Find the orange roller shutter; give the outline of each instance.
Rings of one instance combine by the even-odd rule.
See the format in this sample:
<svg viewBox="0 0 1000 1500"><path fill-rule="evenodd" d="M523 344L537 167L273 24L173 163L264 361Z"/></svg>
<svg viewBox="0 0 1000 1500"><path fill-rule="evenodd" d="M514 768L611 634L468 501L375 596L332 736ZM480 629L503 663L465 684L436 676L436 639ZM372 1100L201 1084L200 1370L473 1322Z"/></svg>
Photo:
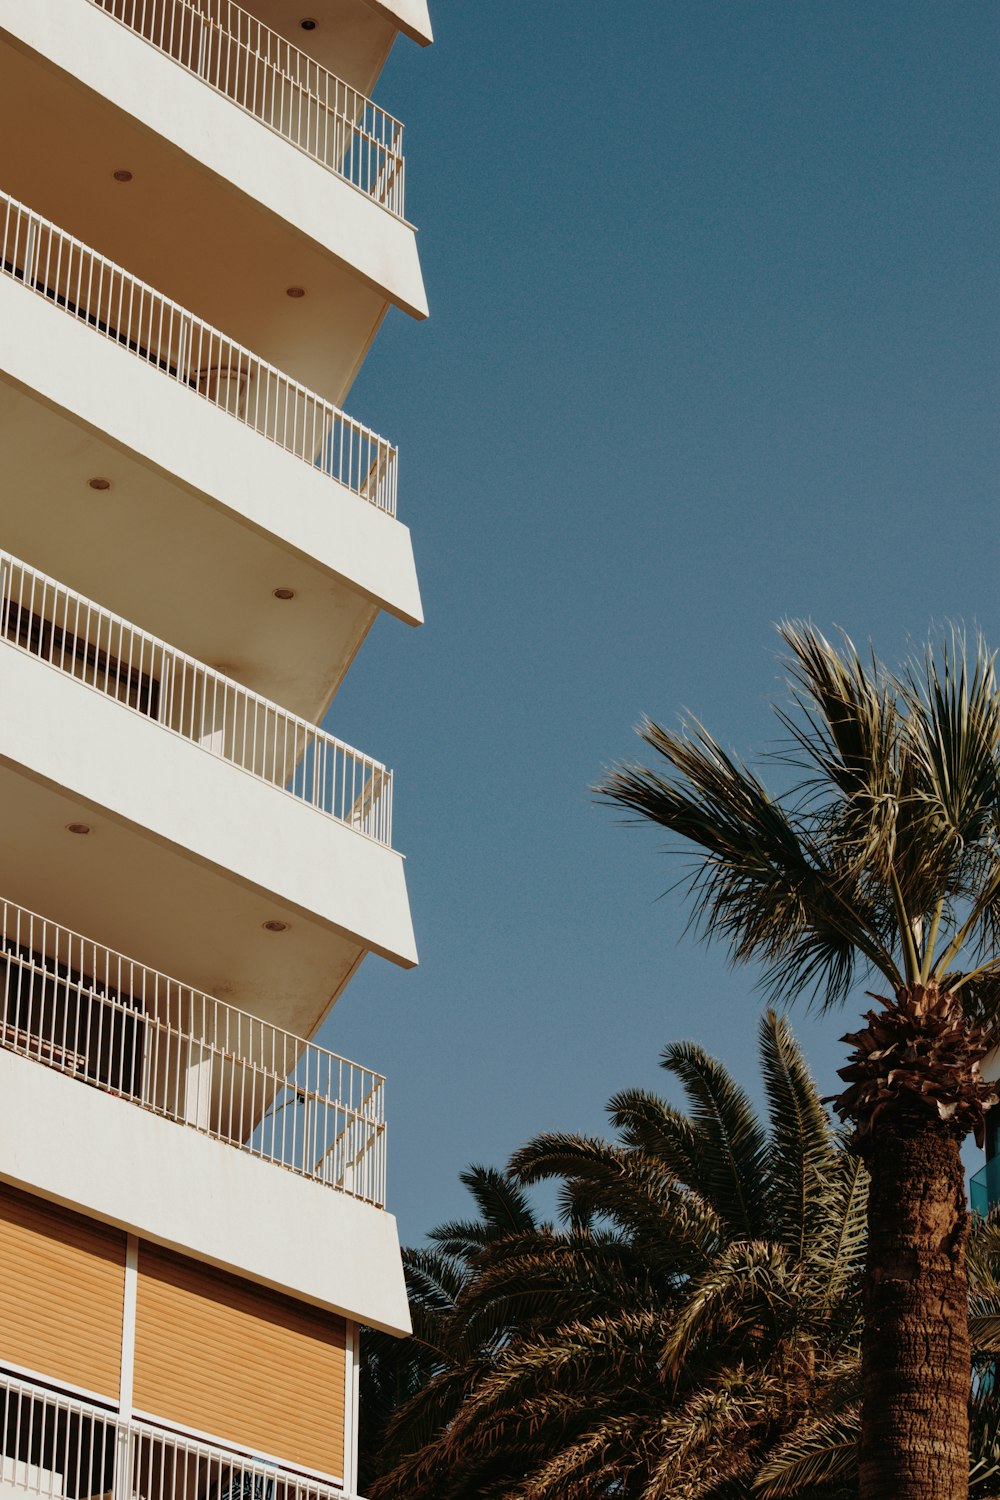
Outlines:
<svg viewBox="0 0 1000 1500"><path fill-rule="evenodd" d="M134 1409L337 1479L343 1475L346 1322L342 1319L143 1243L140 1247L137 1290Z"/></svg>
<svg viewBox="0 0 1000 1500"><path fill-rule="evenodd" d="M0 1317L0 1359L117 1401L119 1396L125 1268L125 1234L6 1186L0 1186L0 1277L4 1289Z"/></svg>

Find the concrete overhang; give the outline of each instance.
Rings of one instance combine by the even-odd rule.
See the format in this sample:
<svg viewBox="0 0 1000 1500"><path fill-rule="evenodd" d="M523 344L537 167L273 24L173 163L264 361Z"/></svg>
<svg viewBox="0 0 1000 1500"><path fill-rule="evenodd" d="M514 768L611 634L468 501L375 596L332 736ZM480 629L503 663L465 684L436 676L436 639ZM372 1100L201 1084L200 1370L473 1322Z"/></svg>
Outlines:
<svg viewBox="0 0 1000 1500"><path fill-rule="evenodd" d="M402 32L422 46L428 46L433 40L433 36L428 8L426 0L364 0L372 10L389 19Z"/></svg>
<svg viewBox="0 0 1000 1500"><path fill-rule="evenodd" d="M391 1215L321 1184L310 1181L6 1050L0 1050L0 1136L5 1142L2 1177L8 1183L209 1264L393 1334L409 1334L410 1322L395 1221Z"/></svg>
<svg viewBox="0 0 1000 1500"><path fill-rule="evenodd" d="M306 1039L313 1034L367 952L374 952L405 968L417 961L401 855L9 643L0 640L0 806L3 810L0 887L6 898ZM74 823L91 829L83 838L67 830ZM277 933L264 925L285 924Z"/></svg>
<svg viewBox="0 0 1000 1500"><path fill-rule="evenodd" d="M6 145L0 188L335 403L342 404L388 307L393 303L417 318L428 314L413 229L349 183L322 166L87 0L6 0L0 15L0 128ZM133 173L127 185L113 179L121 168ZM305 297L289 299L288 287L303 287Z"/></svg>
<svg viewBox="0 0 1000 1500"><path fill-rule="evenodd" d="M0 275L0 435L5 461L0 506L3 548L172 644L316 723L322 715L380 608L414 625L422 616L409 531L393 518L172 379L11 279ZM275 587L293 589L296 598L286 603L273 598ZM93 476L110 480L110 489L96 492L87 486Z"/></svg>

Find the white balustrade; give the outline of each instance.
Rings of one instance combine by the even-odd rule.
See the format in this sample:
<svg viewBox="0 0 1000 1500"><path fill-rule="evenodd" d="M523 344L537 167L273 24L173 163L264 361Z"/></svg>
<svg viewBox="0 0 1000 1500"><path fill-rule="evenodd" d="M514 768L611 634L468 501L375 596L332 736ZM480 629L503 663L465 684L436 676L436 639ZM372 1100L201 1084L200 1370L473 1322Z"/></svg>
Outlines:
<svg viewBox="0 0 1000 1500"><path fill-rule="evenodd" d="M0 193L0 272L15 279L67 313L326 476L331 477L380 510L396 515L397 452L387 441L231 339L6 194Z"/></svg>
<svg viewBox="0 0 1000 1500"><path fill-rule="evenodd" d="M235 766L381 844L392 846L392 774L381 763L355 750L323 730L131 624L6 553L0 552L0 640L32 655Z"/></svg>
<svg viewBox="0 0 1000 1500"><path fill-rule="evenodd" d="M404 211L404 168L402 123L231 0L90 0L98 7L255 117L286 140L402 219Z"/></svg>
<svg viewBox="0 0 1000 1500"><path fill-rule="evenodd" d="M114 1411L57 1389L0 1373L0 1492L9 1497L16 1493L60 1500L66 1496L97 1497L101 1500L247 1500L352 1500L343 1489L322 1479L253 1454L191 1438L146 1421L124 1418Z"/></svg>
<svg viewBox="0 0 1000 1500"><path fill-rule="evenodd" d="M280 1166L381 1207L385 1204L386 1127L382 1076L136 962L10 902L0 900L0 1046Z"/></svg>

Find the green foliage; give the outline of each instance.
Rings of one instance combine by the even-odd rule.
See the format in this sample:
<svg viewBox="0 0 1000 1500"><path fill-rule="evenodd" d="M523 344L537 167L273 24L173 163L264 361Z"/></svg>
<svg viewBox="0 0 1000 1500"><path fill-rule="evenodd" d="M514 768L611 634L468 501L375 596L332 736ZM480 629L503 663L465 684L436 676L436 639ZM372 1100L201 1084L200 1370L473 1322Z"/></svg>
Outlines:
<svg viewBox="0 0 1000 1500"><path fill-rule="evenodd" d="M667 1047L662 1064L683 1085L685 1111L643 1091L620 1093L609 1103L615 1141L557 1134L539 1137L517 1153L505 1178L476 1167L465 1179L479 1207L480 1219L435 1230L430 1250L404 1253L414 1306L415 1344L423 1383L407 1390L368 1446L373 1460L365 1483L373 1500L542 1500L586 1496L722 1500L748 1495L761 1462L827 1401L857 1399L850 1379L858 1360L859 1280L864 1247L864 1171L829 1120L785 1020L769 1013L761 1023L760 1052L768 1109L763 1121L728 1072L694 1045ZM522 1189L543 1179L560 1184L561 1225L539 1224ZM391 1352L379 1342L367 1345L368 1364L385 1385Z"/></svg>
<svg viewBox="0 0 1000 1500"><path fill-rule="evenodd" d="M811 626L787 623L780 630L789 651L793 711L777 711L791 745L770 754L784 774L793 766L802 778L790 794L773 798L755 772L725 752L696 720L675 732L646 720L640 736L656 756L655 766L621 765L606 777L597 792L619 807L666 830L690 857L688 889L705 934L723 939L736 962L760 961L769 991L790 996L813 992L825 1005L845 1000L856 980L859 962L887 977L895 992L903 983L937 981L942 988L964 987L1000 966L996 941L1000 916L1000 702L993 656L978 637L970 644L955 632L896 674L875 658L865 663L847 638L836 648ZM954 969L961 953L974 957L968 974Z"/></svg>

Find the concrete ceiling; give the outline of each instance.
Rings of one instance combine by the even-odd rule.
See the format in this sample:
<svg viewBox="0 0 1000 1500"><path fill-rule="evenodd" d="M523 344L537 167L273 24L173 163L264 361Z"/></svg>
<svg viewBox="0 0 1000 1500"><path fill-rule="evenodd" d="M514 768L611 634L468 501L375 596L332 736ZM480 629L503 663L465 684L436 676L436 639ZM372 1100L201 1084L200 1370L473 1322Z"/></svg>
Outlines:
<svg viewBox="0 0 1000 1500"><path fill-rule="evenodd" d="M390 21L362 0L254 0L248 4L244 1L244 8L330 71L364 94L371 95L397 33ZM304 31L300 21L308 18L318 22L314 30ZM379 99L390 114L394 114L391 100Z"/></svg>
<svg viewBox="0 0 1000 1500"><path fill-rule="evenodd" d="M0 136L4 141L0 188L328 399L341 406L389 304L384 294L349 272L312 241L105 100L44 63L37 54L23 52L0 38ZM116 169L132 171L133 180L124 184L113 180ZM305 288L306 296L295 300L286 295L289 286Z"/></svg>
<svg viewBox="0 0 1000 1500"><path fill-rule="evenodd" d="M245 885L220 869L208 867L54 786L0 760L0 804L4 809L4 837L0 844L0 895L162 972L306 1038L314 1033L365 952L359 943ZM83 822L93 829L87 837L68 833L66 824ZM265 931L266 921L286 921L285 932Z"/></svg>
<svg viewBox="0 0 1000 1500"><path fill-rule="evenodd" d="M0 381L0 442L4 455L4 484L0 493L0 547L189 654L315 723L324 711L378 612L376 604L292 551L256 531L14 385ZM110 479L111 489L96 492L87 485L93 476ZM274 588L291 588L296 596L287 602L274 598Z"/></svg>

